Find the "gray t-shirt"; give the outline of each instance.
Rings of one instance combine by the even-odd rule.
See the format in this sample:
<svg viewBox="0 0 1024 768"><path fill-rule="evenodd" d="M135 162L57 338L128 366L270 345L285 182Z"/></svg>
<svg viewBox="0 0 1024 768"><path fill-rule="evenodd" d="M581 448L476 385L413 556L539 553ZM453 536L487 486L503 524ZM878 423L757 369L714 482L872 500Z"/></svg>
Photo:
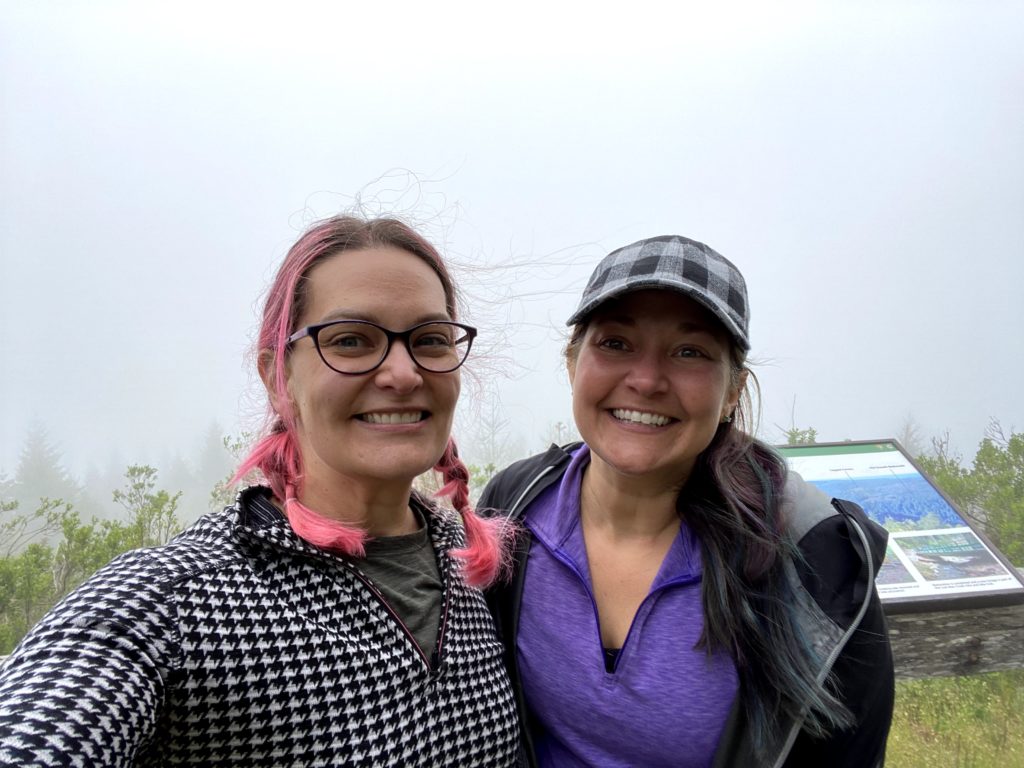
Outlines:
<svg viewBox="0 0 1024 768"><path fill-rule="evenodd" d="M412 505L420 527L415 533L397 536L373 538L366 542L366 557L357 563L378 589L392 609L413 635L423 653L433 666L433 655L437 641L443 589L436 557L422 513Z"/></svg>

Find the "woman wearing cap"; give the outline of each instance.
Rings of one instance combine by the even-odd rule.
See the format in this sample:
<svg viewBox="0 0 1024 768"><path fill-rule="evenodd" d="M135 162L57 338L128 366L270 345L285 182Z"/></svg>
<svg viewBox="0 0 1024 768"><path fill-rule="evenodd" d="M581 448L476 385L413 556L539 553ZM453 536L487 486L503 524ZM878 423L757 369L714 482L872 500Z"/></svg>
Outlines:
<svg viewBox="0 0 1024 768"><path fill-rule="evenodd" d="M233 508L207 516L164 547L127 553L96 574L38 624L0 671L0 764L104 766L202 765L207 766L513 766L519 734L514 704L496 635L481 591L498 569L500 550L493 524L480 521L468 506L467 473L448 434L460 388L459 368L466 359L476 330L456 322L455 289L440 254L418 234L397 220L338 217L315 224L292 246L269 291L258 341L258 367L271 404L269 430L238 471L260 470L268 484L243 490ZM439 508L412 490L413 479L433 467L442 472L459 513Z"/></svg>
<svg viewBox="0 0 1024 768"><path fill-rule="evenodd" d="M510 466L492 480L479 503L519 520L524 530L517 549L515 578L491 595L524 722L529 763L543 766L881 766L893 702L893 668L884 619L872 581L884 554L886 534L853 504L829 499L789 472L776 452L750 435L748 308L744 278L730 262L703 244L674 236L646 239L613 252L598 265L569 324L573 328L566 352L575 421L584 442L558 448Z"/></svg>

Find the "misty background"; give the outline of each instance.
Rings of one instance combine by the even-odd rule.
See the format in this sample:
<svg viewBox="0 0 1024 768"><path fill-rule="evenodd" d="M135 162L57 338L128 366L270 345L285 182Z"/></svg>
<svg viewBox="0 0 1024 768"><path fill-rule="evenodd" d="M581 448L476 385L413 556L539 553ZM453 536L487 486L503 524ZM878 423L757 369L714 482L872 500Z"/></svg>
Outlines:
<svg viewBox="0 0 1024 768"><path fill-rule="evenodd" d="M1021 2L718 3L715 7L538 3L338 4L295 2L280 11L261 4L180 2L169 4L0 0L0 479L11 480L34 440L63 464L70 481L106 503L128 464L150 464L160 470L159 488L209 487L232 468L221 438L259 430L265 402L251 353L262 293L289 246L309 222L353 207L366 214L400 214L424 232L454 264L463 293L463 318L481 329L464 383L456 434L468 463L505 462L572 435L569 389L561 358L564 327L592 268L607 251L644 237L674 232L705 242L740 266L750 289L754 369L762 385L761 437L779 443L789 427L815 428L819 440L913 438L921 451L940 435L969 462L993 418L1008 431L1024 427L1021 287L1024 283L1024 8Z"/></svg>

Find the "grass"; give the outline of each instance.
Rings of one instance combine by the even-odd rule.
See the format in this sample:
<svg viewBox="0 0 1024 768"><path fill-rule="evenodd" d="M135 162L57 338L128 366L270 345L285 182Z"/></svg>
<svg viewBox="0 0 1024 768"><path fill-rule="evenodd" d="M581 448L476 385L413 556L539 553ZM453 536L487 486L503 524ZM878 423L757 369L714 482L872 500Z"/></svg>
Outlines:
<svg viewBox="0 0 1024 768"><path fill-rule="evenodd" d="M898 682L896 690L895 712L888 744L886 766L894 768L1024 768L1024 670L965 677L943 678Z"/></svg>

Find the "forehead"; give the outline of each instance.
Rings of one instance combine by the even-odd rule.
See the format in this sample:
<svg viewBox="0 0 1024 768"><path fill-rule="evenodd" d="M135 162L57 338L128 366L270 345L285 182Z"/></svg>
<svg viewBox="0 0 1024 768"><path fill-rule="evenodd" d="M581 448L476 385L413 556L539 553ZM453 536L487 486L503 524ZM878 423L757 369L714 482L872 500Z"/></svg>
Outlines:
<svg viewBox="0 0 1024 768"><path fill-rule="evenodd" d="M343 315L355 318L378 319L412 317L447 317L447 298L440 278L431 265L411 252L392 246L381 246L343 252L330 256L315 266L305 278L303 287L305 294L304 321L315 322L333 316Z"/></svg>
<svg viewBox="0 0 1024 768"><path fill-rule="evenodd" d="M727 329L709 310L695 300L677 291L654 289L645 289L628 293L610 300L598 307L591 316L591 323L615 322L630 325L653 323L677 326L682 329L702 331L725 338L729 336Z"/></svg>

